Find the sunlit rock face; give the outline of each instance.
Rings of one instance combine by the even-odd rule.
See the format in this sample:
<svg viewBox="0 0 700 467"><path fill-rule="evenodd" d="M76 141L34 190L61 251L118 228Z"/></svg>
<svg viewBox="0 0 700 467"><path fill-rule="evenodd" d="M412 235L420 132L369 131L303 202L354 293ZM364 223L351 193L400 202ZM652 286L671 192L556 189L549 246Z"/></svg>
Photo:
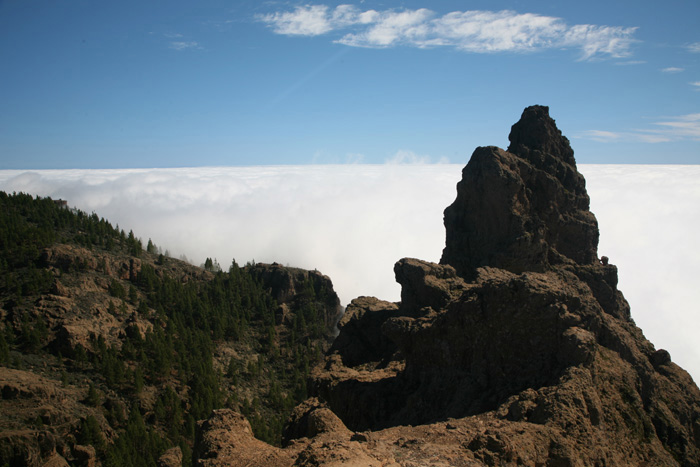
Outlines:
<svg viewBox="0 0 700 467"><path fill-rule="evenodd" d="M454 266L460 276L474 279L476 267L491 266L518 273L526 271L547 271L551 266L565 264L591 264L597 260L598 228L596 218L589 210L589 200L583 176L577 171L573 151L549 114L548 106L533 106L525 109L519 122L512 126L508 151L492 146L477 148L463 171L463 179L458 183L456 201L445 210L446 244L440 263Z"/></svg>

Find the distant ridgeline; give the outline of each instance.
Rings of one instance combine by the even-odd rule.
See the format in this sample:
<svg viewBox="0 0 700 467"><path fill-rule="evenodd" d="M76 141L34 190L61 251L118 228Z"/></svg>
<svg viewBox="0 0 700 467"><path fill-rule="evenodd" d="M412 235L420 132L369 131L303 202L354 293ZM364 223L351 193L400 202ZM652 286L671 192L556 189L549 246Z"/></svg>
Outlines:
<svg viewBox="0 0 700 467"><path fill-rule="evenodd" d="M189 466L197 421L208 417L213 409L228 407L247 415L257 438L279 445L283 424L292 408L307 397L306 382L310 367L321 358L341 307L329 279L319 273L273 265L249 264L241 268L234 260L226 272L209 258L204 269L166 256L149 240L146 250L131 230L128 234L94 214L65 209L68 203L25 194L0 195L0 465L42 465L47 462L85 464L98 460L105 465L152 466L167 449L169 457Z"/></svg>

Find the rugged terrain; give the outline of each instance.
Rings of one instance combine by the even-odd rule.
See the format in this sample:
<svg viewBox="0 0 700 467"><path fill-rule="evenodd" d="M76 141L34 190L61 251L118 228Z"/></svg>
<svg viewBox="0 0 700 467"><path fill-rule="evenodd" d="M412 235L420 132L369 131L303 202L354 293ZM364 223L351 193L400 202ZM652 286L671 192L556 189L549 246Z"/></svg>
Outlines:
<svg viewBox="0 0 700 467"><path fill-rule="evenodd" d="M598 254L598 226L568 140L558 130L546 106L528 107L511 130L508 151L495 147L478 147L463 171L455 202L445 210L446 244L440 265L406 257L395 264L395 275L402 288L400 304L363 296L352 301L339 323L340 332L322 364L313 369L309 384L312 397L295 408L284 431L284 447L274 447L256 440L245 417L230 409L217 410L199 426L195 454L199 466L343 466L468 466L491 465L562 466L700 466L700 392L688 373L673 363L667 351L654 348L632 320L629 306L617 286L617 268Z"/></svg>
<svg viewBox="0 0 700 467"><path fill-rule="evenodd" d="M511 127L509 148L478 147L463 171L454 203L445 210L446 243L440 265L408 257L397 261L394 272L402 291L398 304L367 296L354 299L338 322L341 309L330 279L320 273L272 264L233 264L226 270L209 258L201 268L175 259L94 215L64 208L64 204L20 194L0 196L0 466L80 466L422 466L700 466L700 391L687 373L645 339L617 285L617 268L598 253L598 226L568 140L558 130L546 107L533 106Z"/></svg>
<svg viewBox="0 0 700 467"><path fill-rule="evenodd" d="M280 445L283 425L293 407L307 397L306 381L311 367L326 350L341 308L330 279L318 272L265 264L232 265L225 271L211 258L200 268L165 255L149 240L146 250L131 231L129 235L96 216L64 208L61 203L24 194L0 194L0 466L155 465L190 465L197 421L207 417L213 409L227 407L247 415L258 438Z"/></svg>

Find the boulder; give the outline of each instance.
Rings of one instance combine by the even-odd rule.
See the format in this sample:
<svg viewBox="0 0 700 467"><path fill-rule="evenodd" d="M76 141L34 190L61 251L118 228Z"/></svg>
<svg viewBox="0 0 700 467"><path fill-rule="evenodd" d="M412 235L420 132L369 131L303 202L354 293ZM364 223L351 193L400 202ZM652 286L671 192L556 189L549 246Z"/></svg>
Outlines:
<svg viewBox="0 0 700 467"><path fill-rule="evenodd" d="M321 433L336 433L340 436L345 435L349 437L351 433L337 416L328 408L326 404L322 403L316 398L311 398L296 407L289 417L283 433L283 444L287 445L293 440L301 438L312 438Z"/></svg>
<svg viewBox="0 0 700 467"><path fill-rule="evenodd" d="M193 451L193 458L196 459L195 465L199 467L208 467L265 466L275 467L291 465L287 458L280 449L269 445L255 438L249 423L244 416L229 409L214 410L207 420L198 423L196 442Z"/></svg>

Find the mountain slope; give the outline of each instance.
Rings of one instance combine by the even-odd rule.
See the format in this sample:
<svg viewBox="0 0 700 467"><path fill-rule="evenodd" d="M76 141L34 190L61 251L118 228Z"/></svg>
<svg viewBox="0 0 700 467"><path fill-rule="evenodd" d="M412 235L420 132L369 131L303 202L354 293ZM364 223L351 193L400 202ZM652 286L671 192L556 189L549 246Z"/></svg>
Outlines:
<svg viewBox="0 0 700 467"><path fill-rule="evenodd" d="M209 259L203 269L160 254L150 240L144 252L140 239L112 227L106 220L66 208L59 203L22 194L0 194L0 388L0 465L89 464L98 460L107 465L154 465L167 448L177 447L170 457L189 465L196 423L216 408L229 407L245 413L252 422L257 436L271 443L280 443L282 426L292 407L306 397L306 376L325 348L340 307L330 280L319 273L271 265L249 264L240 268L234 261L226 272Z"/></svg>

